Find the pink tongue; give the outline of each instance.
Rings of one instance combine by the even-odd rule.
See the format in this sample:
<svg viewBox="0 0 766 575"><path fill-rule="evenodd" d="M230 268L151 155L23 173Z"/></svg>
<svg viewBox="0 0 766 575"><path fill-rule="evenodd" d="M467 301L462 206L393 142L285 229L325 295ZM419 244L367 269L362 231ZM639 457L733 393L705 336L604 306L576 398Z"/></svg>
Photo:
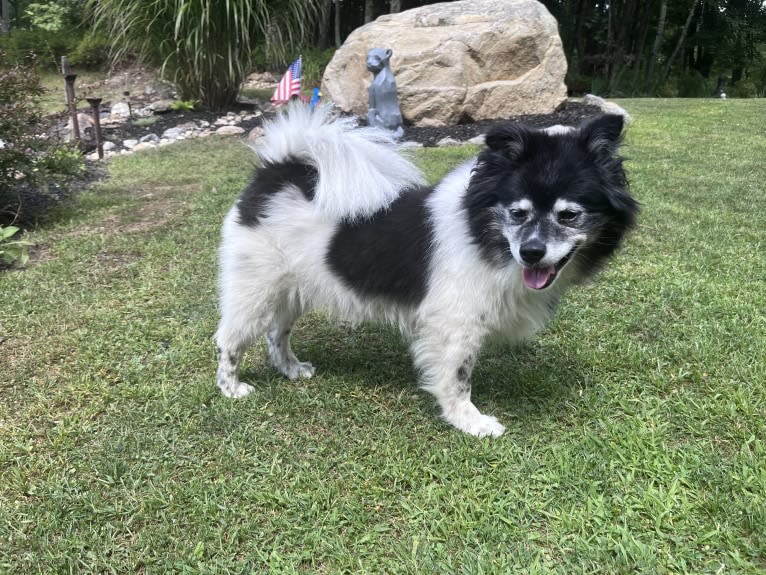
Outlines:
<svg viewBox="0 0 766 575"><path fill-rule="evenodd" d="M541 289L545 287L551 277L556 273L554 265L549 267L540 269L534 268L523 268L522 272L523 280L527 286L533 289Z"/></svg>

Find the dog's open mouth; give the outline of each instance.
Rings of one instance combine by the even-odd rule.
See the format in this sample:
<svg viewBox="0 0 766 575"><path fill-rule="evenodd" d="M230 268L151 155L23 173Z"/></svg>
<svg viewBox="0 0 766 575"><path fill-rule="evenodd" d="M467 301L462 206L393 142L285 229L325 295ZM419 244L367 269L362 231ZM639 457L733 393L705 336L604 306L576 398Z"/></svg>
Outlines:
<svg viewBox="0 0 766 575"><path fill-rule="evenodd" d="M571 259L576 250L576 245L571 251L554 265L536 268L526 267L522 268L522 277L525 285L531 289L540 290L547 288L554 282L559 273Z"/></svg>

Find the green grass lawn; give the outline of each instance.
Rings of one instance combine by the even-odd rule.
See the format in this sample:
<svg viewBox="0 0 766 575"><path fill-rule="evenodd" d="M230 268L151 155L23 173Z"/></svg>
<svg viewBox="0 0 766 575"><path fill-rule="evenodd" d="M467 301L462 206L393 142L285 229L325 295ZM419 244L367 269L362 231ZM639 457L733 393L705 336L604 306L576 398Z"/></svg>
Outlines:
<svg viewBox="0 0 766 575"><path fill-rule="evenodd" d="M626 152L633 191L643 205L639 226L611 267L593 284L570 293L556 321L535 341L520 349L487 348L474 375L474 402L509 426L503 438L478 440L441 423L429 396L417 390L405 344L390 329L374 326L351 327L314 314L301 320L293 339L297 355L319 367L313 380L288 382L267 366L262 345L248 354L242 374L257 390L243 401L226 400L215 391L212 336L216 325L215 263L220 221L253 168L252 152L232 140L191 141L112 161L111 175L30 238L37 244L28 268L0 274L0 573L462 573L623 573L758 574L766 572L766 160L766 103L762 100L622 100L633 117ZM420 159L434 179L471 150L422 151Z"/></svg>

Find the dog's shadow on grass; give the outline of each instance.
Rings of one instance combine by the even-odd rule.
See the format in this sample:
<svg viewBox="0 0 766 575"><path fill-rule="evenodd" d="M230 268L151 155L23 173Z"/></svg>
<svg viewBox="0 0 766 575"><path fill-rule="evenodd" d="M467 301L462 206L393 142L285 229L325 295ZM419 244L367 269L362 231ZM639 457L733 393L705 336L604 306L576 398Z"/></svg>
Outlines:
<svg viewBox="0 0 766 575"><path fill-rule="evenodd" d="M501 343L488 344L483 350L472 377L472 399L489 413L505 413L517 417L559 413L561 405L581 393L592 379L590 366L578 362L577 358L570 355L562 356L554 346L545 346L544 339L520 346ZM357 380L360 386L378 386L391 389L393 393L417 389L418 374L413 365L407 342L395 329L373 324L352 325L310 316L301 320L294 331L292 346L300 360L312 362L317 370L316 375L319 379ZM244 364L242 372L242 379L256 386L282 380L282 376L270 366L264 351L256 364Z"/></svg>

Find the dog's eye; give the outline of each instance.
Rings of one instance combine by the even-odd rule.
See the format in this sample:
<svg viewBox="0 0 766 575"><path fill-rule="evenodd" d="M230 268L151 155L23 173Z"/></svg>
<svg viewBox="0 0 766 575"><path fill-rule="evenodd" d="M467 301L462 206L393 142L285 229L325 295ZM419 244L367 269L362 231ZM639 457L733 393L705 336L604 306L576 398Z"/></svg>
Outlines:
<svg viewBox="0 0 766 575"><path fill-rule="evenodd" d="M523 209L517 208L512 208L508 211L511 217L515 222L522 222L526 220L528 215L528 211Z"/></svg>
<svg viewBox="0 0 766 575"><path fill-rule="evenodd" d="M559 223L568 224L573 222L577 219L581 212L571 209L564 209L557 213L557 219Z"/></svg>

